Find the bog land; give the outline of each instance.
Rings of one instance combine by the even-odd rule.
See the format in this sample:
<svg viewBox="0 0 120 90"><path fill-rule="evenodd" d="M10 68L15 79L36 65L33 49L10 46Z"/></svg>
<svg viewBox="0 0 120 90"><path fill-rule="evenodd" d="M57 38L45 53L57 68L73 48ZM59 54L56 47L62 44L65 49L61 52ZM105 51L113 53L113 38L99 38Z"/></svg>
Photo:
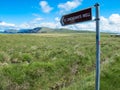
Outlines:
<svg viewBox="0 0 120 90"><path fill-rule="evenodd" d="M82 32L84 33L52 33L46 34L48 33L40 34L0 34L0 90L94 90L95 88L95 74L96 48L95 33L86 33ZM120 90L120 38L118 37L112 37L108 34L101 34L101 73L100 90Z"/></svg>

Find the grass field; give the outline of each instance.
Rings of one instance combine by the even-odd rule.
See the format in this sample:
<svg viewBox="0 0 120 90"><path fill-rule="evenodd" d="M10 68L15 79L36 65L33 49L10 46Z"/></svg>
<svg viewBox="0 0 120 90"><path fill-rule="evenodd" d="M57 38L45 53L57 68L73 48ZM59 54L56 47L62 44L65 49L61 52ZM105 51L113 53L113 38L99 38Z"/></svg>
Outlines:
<svg viewBox="0 0 120 90"><path fill-rule="evenodd" d="M12 34L14 35L10 34L5 35L0 34L0 90L94 90L95 88L95 62L96 48L95 43L96 45L95 38L96 38L95 33L66 33L60 34L56 33L52 34L53 33L49 34ZM120 38L118 37L110 37L110 35L106 34L101 34L101 83L100 90L120 90L120 85L119 87L120 79Z"/></svg>

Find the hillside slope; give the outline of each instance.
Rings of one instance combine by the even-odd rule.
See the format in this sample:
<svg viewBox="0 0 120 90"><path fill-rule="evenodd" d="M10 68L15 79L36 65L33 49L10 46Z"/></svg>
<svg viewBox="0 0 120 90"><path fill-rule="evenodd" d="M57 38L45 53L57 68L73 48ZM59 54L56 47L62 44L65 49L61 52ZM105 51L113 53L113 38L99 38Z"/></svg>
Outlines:
<svg viewBox="0 0 120 90"><path fill-rule="evenodd" d="M42 27L40 31L37 33L77 33L82 31L79 31L67 29L63 29L65 28L61 29L55 29L44 27Z"/></svg>

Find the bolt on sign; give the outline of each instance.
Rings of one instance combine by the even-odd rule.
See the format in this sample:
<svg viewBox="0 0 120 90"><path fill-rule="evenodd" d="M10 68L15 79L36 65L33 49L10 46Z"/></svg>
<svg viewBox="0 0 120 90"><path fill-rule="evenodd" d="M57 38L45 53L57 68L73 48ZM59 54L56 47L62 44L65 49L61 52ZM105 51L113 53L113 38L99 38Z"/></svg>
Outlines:
<svg viewBox="0 0 120 90"><path fill-rule="evenodd" d="M61 21L60 21L62 26L68 25L71 24L75 24L75 23L87 21L92 20L92 12L91 8L90 8L76 12L66 15L62 16Z"/></svg>

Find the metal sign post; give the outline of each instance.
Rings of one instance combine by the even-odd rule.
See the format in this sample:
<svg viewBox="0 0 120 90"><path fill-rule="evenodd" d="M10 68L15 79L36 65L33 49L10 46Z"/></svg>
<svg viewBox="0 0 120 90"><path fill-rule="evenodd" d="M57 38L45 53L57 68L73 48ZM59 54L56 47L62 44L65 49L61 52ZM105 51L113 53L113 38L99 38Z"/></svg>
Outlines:
<svg viewBox="0 0 120 90"><path fill-rule="evenodd" d="M97 3L95 4L96 10L96 85L95 86L96 90L100 90L100 37L99 24L99 4Z"/></svg>
<svg viewBox="0 0 120 90"><path fill-rule="evenodd" d="M62 26L73 24L80 22L82 22L92 20L92 13L91 8L89 8L76 12L62 16L61 20L60 21ZM99 23L99 4L97 3L94 5L96 9L96 20L95 18L96 24L96 77L95 86L95 90L100 90L100 38Z"/></svg>

